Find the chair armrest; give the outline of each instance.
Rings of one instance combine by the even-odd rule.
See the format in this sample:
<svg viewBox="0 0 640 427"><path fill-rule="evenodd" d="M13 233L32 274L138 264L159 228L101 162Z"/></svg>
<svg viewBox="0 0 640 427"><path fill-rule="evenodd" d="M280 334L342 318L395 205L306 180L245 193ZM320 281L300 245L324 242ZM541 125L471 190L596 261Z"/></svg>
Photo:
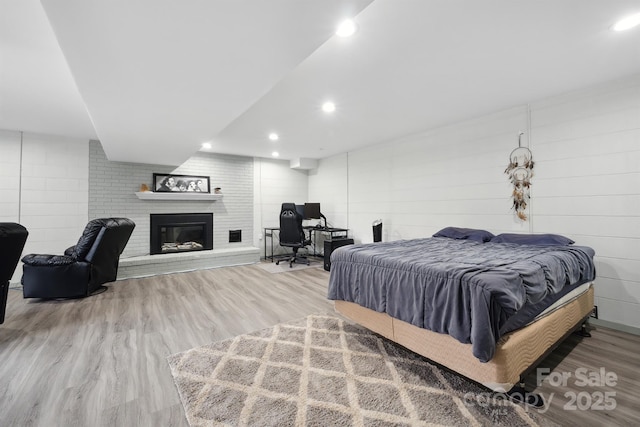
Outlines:
<svg viewBox="0 0 640 427"><path fill-rule="evenodd" d="M75 249L75 245L72 246L68 248L64 251L64 255L68 256L72 256Z"/></svg>
<svg viewBox="0 0 640 427"><path fill-rule="evenodd" d="M74 263L77 261L75 259L69 256L61 255L35 254L30 254L22 257L22 262L28 265L33 266L58 266L69 265Z"/></svg>

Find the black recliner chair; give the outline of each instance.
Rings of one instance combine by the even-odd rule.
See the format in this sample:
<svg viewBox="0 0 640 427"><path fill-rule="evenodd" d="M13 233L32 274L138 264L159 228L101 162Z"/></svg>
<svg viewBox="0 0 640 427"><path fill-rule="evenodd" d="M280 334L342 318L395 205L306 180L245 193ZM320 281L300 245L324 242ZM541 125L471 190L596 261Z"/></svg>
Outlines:
<svg viewBox="0 0 640 427"><path fill-rule="evenodd" d="M23 250L28 234L26 228L19 224L15 223L0 223L0 324L4 323L7 299L10 280L15 270Z"/></svg>
<svg viewBox="0 0 640 427"><path fill-rule="evenodd" d="M24 264L22 280L24 298L72 298L85 297L106 290L104 283L116 280L120 256L124 249L135 227L135 223L128 218L105 218L91 220L87 225L77 244L67 249L63 255L48 255L34 254L26 255L22 260Z"/></svg>
<svg viewBox="0 0 640 427"><path fill-rule="evenodd" d="M293 250L293 255L285 260L289 262L291 268L293 263L299 261L303 262L309 265L309 260L304 256L298 254L299 249L308 246L311 242L306 236L302 224L303 217L297 211L294 203L283 203L281 207L280 218L280 231L279 237L280 245L286 247L291 247ZM283 260L279 260L275 263L277 265Z"/></svg>

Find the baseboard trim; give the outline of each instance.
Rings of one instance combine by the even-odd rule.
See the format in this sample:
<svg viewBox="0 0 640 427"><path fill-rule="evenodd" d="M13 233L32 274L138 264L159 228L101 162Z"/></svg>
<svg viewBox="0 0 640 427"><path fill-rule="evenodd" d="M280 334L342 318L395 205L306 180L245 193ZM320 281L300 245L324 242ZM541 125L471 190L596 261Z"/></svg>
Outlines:
<svg viewBox="0 0 640 427"><path fill-rule="evenodd" d="M589 323L596 326L600 326L628 333L635 335L640 335L640 328L635 327L614 322L606 321L606 320L590 318Z"/></svg>

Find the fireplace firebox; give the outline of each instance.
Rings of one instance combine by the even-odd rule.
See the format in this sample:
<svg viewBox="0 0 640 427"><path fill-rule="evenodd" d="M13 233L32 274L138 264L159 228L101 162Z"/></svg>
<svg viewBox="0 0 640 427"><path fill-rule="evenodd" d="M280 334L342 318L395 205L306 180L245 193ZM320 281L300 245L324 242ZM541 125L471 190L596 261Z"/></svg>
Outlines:
<svg viewBox="0 0 640 427"><path fill-rule="evenodd" d="M150 214L150 255L192 251L209 250L213 249L213 213L199 213L183 214L172 213L168 214Z"/></svg>

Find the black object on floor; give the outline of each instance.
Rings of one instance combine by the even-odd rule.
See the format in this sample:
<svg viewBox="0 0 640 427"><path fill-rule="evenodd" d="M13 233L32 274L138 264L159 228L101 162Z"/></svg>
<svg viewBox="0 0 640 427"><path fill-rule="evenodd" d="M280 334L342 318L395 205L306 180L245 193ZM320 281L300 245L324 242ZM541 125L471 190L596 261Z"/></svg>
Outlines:
<svg viewBox="0 0 640 427"><path fill-rule="evenodd" d="M7 297L10 282L23 250L28 234L28 232L24 226L16 223L0 223L0 324L4 322L5 316Z"/></svg>
<svg viewBox="0 0 640 427"><path fill-rule="evenodd" d="M351 244L355 244L353 239L337 239L333 240L324 242L324 268L326 271L330 271L331 263L330 257L332 252L339 247Z"/></svg>

